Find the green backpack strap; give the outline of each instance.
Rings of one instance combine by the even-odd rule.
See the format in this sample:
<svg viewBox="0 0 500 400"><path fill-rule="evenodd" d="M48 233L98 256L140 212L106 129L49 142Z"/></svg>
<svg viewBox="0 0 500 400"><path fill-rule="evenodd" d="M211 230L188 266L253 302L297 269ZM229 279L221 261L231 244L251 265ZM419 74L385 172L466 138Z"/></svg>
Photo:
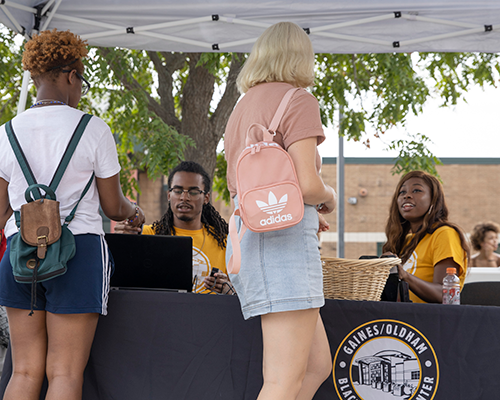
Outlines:
<svg viewBox="0 0 500 400"><path fill-rule="evenodd" d="M49 186L55 194L55 192L74 152L92 116L88 114L84 114L80 120L71 138ZM6 125L7 136L27 182L29 186L37 185L37 182L24 154L13 129L11 121L8 121ZM34 193L35 200L40 199L42 196L37 186Z"/></svg>
<svg viewBox="0 0 500 400"><path fill-rule="evenodd" d="M93 116L85 113L80 120L73 134L53 177L49 187L37 183L33 173L28 163L12 127L11 120L6 125L7 135L14 152L29 186L25 193L26 202L31 202L31 193L36 200L42 198L39 188L45 191L49 198L56 201L55 192L74 152L85 130L88 123ZM88 191L95 177L95 173L93 173L78 201L70 213L65 219L65 224L69 224L73 219L79 204ZM16 226L20 229L20 213L15 211Z"/></svg>
<svg viewBox="0 0 500 400"><path fill-rule="evenodd" d="M71 139L59 164L53 177L49 187L55 192L65 171L74 152L86 128L86 127L92 116L88 114L84 114L81 119L74 132Z"/></svg>
<svg viewBox="0 0 500 400"><path fill-rule="evenodd" d="M10 120L6 124L6 130L9 141L16 157L23 173L27 182L29 186L37 184L36 180L32 171L28 163L16 136L12 127L12 122ZM36 200L42 197L41 193L37 188L34 194Z"/></svg>
<svg viewBox="0 0 500 400"><path fill-rule="evenodd" d="M94 179L95 175L95 173L93 173L91 177L83 191L79 199L76 204L73 208L69 215L65 218L65 225L68 225L73 219L75 215L76 211L77 208L79 204L88 191Z"/></svg>

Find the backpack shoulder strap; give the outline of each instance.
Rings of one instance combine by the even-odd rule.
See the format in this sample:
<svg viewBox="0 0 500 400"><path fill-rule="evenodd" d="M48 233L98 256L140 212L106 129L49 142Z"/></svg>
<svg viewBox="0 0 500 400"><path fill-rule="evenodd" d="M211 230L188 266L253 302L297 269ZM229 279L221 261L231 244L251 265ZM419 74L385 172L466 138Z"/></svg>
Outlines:
<svg viewBox="0 0 500 400"><path fill-rule="evenodd" d="M259 128L262 132L262 140L266 142L273 142L273 138L280 123L282 119L287 106L296 91L300 90L300 88L292 88L286 92L277 109L269 127L269 128L257 123L252 124L248 129L245 136L245 142L247 147L252 144L252 140L250 137L249 133L253 127ZM259 141L254 136L253 139Z"/></svg>
<svg viewBox="0 0 500 400"><path fill-rule="evenodd" d="M71 138L63 156L58 166L50 184L49 187L55 192L65 171L74 152L84 132L86 127L92 116L88 114L84 114L78 124Z"/></svg>
<svg viewBox="0 0 500 400"><path fill-rule="evenodd" d="M272 120L268 130L267 134L264 134L264 141L273 141L272 137L274 137L288 105L293 96L301 88L292 88L286 92Z"/></svg>
<svg viewBox="0 0 500 400"><path fill-rule="evenodd" d="M65 219L65 224L68 225L73 219L75 215L76 211L77 208L81 201L84 197L90 188L95 176L95 173L93 173L82 193L79 199L73 208L70 213Z"/></svg>
<svg viewBox="0 0 500 400"><path fill-rule="evenodd" d="M7 136L19 164L28 184L28 185L32 185L37 184L37 182L31 169L29 165L22 149L16 136L12 126L12 121L8 121L5 126L6 128Z"/></svg>
<svg viewBox="0 0 500 400"><path fill-rule="evenodd" d="M240 269L241 263L241 250L240 243L247 229L246 225L242 222L240 233L238 234L235 220L235 216L240 216L240 210L236 209L233 213L230 219L229 224L229 234L233 251L233 253L230 258L227 265L227 271L232 274L238 274Z"/></svg>
<svg viewBox="0 0 500 400"><path fill-rule="evenodd" d="M59 184L61 179L85 129L92 116L88 114L84 114L78 124L73 134L49 186L54 192ZM13 129L11 121L7 121L6 128L7 136L26 180L29 186L38 184L21 147ZM36 198L42 198L41 194L38 188L35 189L38 195Z"/></svg>

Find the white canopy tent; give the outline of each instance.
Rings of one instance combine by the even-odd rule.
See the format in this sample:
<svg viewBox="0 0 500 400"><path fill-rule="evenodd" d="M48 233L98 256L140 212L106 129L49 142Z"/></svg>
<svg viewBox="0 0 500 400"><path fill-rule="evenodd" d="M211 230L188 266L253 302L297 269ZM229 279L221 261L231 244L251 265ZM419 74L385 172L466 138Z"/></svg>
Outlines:
<svg viewBox="0 0 500 400"><path fill-rule="evenodd" d="M193 52L249 52L254 42L267 27L279 21L293 21L306 30L317 53L453 52L500 52L500 0L274 0L182 0L0 0L0 23L27 37L37 31L49 29L70 30L96 46L129 48L162 51ZM343 145L340 137L337 169L338 177L338 256L343 258ZM29 74L25 73L20 103L25 105Z"/></svg>
<svg viewBox="0 0 500 400"><path fill-rule="evenodd" d="M496 0L366 0L256 0L252 1L196 0L66 0L0 0L0 22L19 33L30 35L34 29L69 29L87 39L90 45L165 51L204 52L211 51L236 52L248 52L256 39L265 28L279 21L294 21L309 33L316 52L334 53L405 52L419 51L444 52L467 51L500 52L500 2Z"/></svg>

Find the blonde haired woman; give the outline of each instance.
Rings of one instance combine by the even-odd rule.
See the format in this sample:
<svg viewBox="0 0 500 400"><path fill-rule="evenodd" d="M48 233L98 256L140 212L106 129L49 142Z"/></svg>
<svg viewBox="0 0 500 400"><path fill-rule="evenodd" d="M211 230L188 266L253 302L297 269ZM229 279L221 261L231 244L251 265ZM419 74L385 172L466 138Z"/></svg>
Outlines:
<svg viewBox="0 0 500 400"><path fill-rule="evenodd" d="M263 339L263 366L264 384L259 395L258 400L311 399L332 370L330 349L319 311L324 302L322 287L322 273L317 234L318 230L328 230L328 225L323 218L319 218L315 205L323 215L332 212L337 204L334 190L323 182L319 174L321 162L316 146L325 140L317 100L304 89L300 89L292 97L274 139L290 154L297 172L305 206L304 217L300 223L288 229L264 233L246 232L241 243L241 269L238 275L231 275L231 280L236 287L245 319L261 316ZM305 88L312 85L314 80L314 51L307 35L298 25L283 21L268 28L257 41L238 78L239 91L246 93L234 109L226 127L225 140L228 186L236 207L238 203L235 174L236 160L245 146L245 137L248 127L255 122L268 127L286 91L294 87ZM233 251L229 241L226 256L228 261Z"/></svg>

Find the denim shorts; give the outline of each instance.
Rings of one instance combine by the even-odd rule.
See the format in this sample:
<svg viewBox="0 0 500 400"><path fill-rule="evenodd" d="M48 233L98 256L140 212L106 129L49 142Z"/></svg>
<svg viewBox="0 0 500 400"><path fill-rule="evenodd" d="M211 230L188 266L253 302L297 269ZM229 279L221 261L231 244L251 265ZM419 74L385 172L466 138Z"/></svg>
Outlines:
<svg viewBox="0 0 500 400"><path fill-rule="evenodd" d="M92 234L74 235L76 246L76 255L67 263L67 272L63 275L37 284L37 294L35 310L43 310L58 314L95 313L107 315L107 303L109 291L109 282L113 265L107 246L103 236ZM0 263L0 305L14 308L30 310L31 304L31 284L19 283L14 280L11 264L9 259L12 236L8 238L6 251Z"/></svg>
<svg viewBox="0 0 500 400"><path fill-rule="evenodd" d="M290 228L271 232L257 233L247 230L241 241L241 267L238 274L230 274L230 279L237 292L243 313L245 319L270 313L318 308L324 305L322 268L317 234L319 225L317 212L314 207L305 204L304 217L300 223ZM226 264L232 254L232 245L229 237L226 254ZM236 216L236 224L239 233L241 226L241 219ZM237 207L237 197L233 198Z"/></svg>

